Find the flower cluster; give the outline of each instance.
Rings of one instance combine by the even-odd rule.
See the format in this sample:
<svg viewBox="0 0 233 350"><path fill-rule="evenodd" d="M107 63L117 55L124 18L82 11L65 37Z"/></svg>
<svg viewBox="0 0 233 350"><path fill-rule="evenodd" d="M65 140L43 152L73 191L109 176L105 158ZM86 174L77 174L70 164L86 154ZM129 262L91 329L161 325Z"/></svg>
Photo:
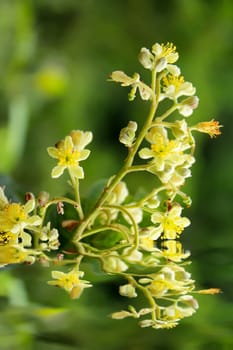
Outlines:
<svg viewBox="0 0 233 350"><path fill-rule="evenodd" d="M131 89L128 96L131 102L138 92L142 100L150 104L149 112L140 129L135 121L131 121L120 131L119 140L127 149L128 153L123 165L115 175L110 177L103 187L96 186L96 201L93 205L89 197L81 201L80 192L80 180L84 178L84 170L80 163L88 158L90 150L85 148L92 140L92 133L88 131L74 130L67 136L53 147L48 147L48 154L58 161L51 173L52 178L59 178L67 170L73 195L51 198L47 192L41 192L36 199L32 194L28 194L25 204L10 202L6 197L2 188L0 188L0 265L38 261L46 266L54 264L63 268L52 271L52 280L47 283L63 289L73 298L79 298L84 290L92 286L90 282L82 279L84 273L80 268L84 269L83 260L87 262L98 260L104 274L111 274L125 279L125 284L119 285L119 295L133 299L139 296L144 306L138 311L131 305L128 309L113 313L112 318L117 319L132 317L139 320L140 327L171 328L177 325L182 318L190 316L198 309L198 303L192 294L197 293L194 281L184 267L184 260L190 256L190 251L184 251L179 240L184 229L190 225L190 220L181 212L191 205L191 198L180 189L191 175L191 168L194 162L195 139L193 133L197 131L209 134L211 138L220 134L220 124L215 120L200 122L196 124L189 123L189 118L198 105L195 87L184 79L179 67L175 64L179 57L176 47L172 43L162 44L155 43L150 50L143 47L139 54L139 60L143 67L151 72L151 82L147 84L142 81L138 73L129 76L121 70L115 71L110 76L111 80ZM148 191L137 191L130 193L126 177L139 171L152 177ZM160 115L158 107L165 99L169 108ZM200 290L199 294L212 294L220 292L216 287L208 290ZM63 267L68 264L72 267L66 272ZM52 205L56 212L48 210Z"/></svg>
<svg viewBox="0 0 233 350"><path fill-rule="evenodd" d="M0 226L1 230L0 235L0 264L6 265L4 264L25 262L32 263L35 259L31 253L30 255L30 250L27 250L26 247L31 247L31 242L32 238L28 231L28 230L32 230L37 227L41 224L41 218L37 215L31 214L35 206L35 201L33 198L27 201L25 205L17 203L10 203L5 195L3 188L0 187Z"/></svg>

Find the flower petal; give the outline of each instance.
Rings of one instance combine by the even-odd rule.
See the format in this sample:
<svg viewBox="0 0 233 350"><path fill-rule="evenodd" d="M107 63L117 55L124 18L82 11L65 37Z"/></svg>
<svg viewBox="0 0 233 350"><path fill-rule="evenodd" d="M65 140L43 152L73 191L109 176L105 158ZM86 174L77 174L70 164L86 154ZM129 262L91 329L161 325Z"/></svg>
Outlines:
<svg viewBox="0 0 233 350"><path fill-rule="evenodd" d="M90 150L86 149L84 149L80 151L79 161L80 159L80 161L83 160L87 159L90 154Z"/></svg>
<svg viewBox="0 0 233 350"><path fill-rule="evenodd" d="M82 167L80 166L70 166L69 169L71 174L78 179L83 179L84 177L84 172Z"/></svg>
<svg viewBox="0 0 233 350"><path fill-rule="evenodd" d="M52 169L52 173L51 174L52 178L57 178L61 176L66 168L66 166L58 165L56 166Z"/></svg>
<svg viewBox="0 0 233 350"><path fill-rule="evenodd" d="M140 158L145 159L152 158L154 155L153 151L151 149L147 148L142 148L139 152L139 154Z"/></svg>
<svg viewBox="0 0 233 350"><path fill-rule="evenodd" d="M58 149L54 147L48 147L47 150L48 154L53 158L58 159L59 155Z"/></svg>

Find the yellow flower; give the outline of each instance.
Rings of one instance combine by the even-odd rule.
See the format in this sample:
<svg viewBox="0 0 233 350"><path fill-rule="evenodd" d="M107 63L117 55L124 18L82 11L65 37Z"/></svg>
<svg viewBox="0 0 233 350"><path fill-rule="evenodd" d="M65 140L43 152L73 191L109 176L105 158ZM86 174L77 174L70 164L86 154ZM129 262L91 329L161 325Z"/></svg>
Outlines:
<svg viewBox="0 0 233 350"><path fill-rule="evenodd" d="M32 212L35 206L35 202L34 199L29 200L24 206L18 203L9 203L6 197L3 202L3 196L0 195L1 204L0 213L0 224L1 232L10 232L16 234L22 232L24 228L33 226L37 226L41 224L41 219L39 216L35 215L30 216L29 214Z"/></svg>
<svg viewBox="0 0 233 350"><path fill-rule="evenodd" d="M183 161L182 154L183 148L183 143L177 140L169 140L166 129L162 127L153 127L146 136L147 141L151 142L151 148L143 148L139 151L139 155L142 159L146 159L153 158L153 166L155 171L163 171L165 167L166 161L174 165L181 164Z"/></svg>
<svg viewBox="0 0 233 350"><path fill-rule="evenodd" d="M13 245L18 243L18 236L14 234L11 232L0 232L0 246L11 245Z"/></svg>
<svg viewBox="0 0 233 350"><path fill-rule="evenodd" d="M84 273L85 272L79 271L78 271L74 267L74 269L67 273L66 273L59 271L52 271L52 278L56 280L54 281L48 281L48 285L53 285L64 289L65 290L69 293L72 299L74 299L79 298L85 288L88 288L92 286L89 282L89 281L84 280L80 280L79 277L83 277Z"/></svg>
<svg viewBox="0 0 233 350"><path fill-rule="evenodd" d="M184 252L182 248L182 244L178 241L174 240L166 240L162 242L162 247L163 255L170 260L177 262L179 262L185 259L189 256L190 256L190 251Z"/></svg>
<svg viewBox="0 0 233 350"><path fill-rule="evenodd" d="M199 306L197 300L192 297L194 296L188 295L183 295L172 305L168 307L164 308L163 317L168 320L177 320L181 319L185 317L189 317L194 313L195 313Z"/></svg>
<svg viewBox="0 0 233 350"><path fill-rule="evenodd" d="M173 63L177 61L179 56L177 52L176 53L176 48L172 43L162 44L155 43L152 47L152 52L146 48L142 48L139 54L139 60L143 67L150 70L154 70L158 72L160 72L169 66Z"/></svg>
<svg viewBox="0 0 233 350"><path fill-rule="evenodd" d="M152 51L154 55L158 58L165 58L167 62L171 64L177 61L179 57L178 53L176 51L176 46L173 45L173 43L169 43L169 42L166 44L161 44L155 43L152 48Z"/></svg>
<svg viewBox="0 0 233 350"><path fill-rule="evenodd" d="M175 204L171 209L164 213L162 212L156 212L151 216L151 220L154 224L158 224L157 228L162 234L163 232L163 238L166 239L176 239L176 237L180 235L184 229L186 227L190 225L190 221L189 219L185 217L181 217L182 208L179 204Z"/></svg>
<svg viewBox="0 0 233 350"><path fill-rule="evenodd" d="M147 286L146 287L150 292L153 297L158 298L162 297L166 295L175 294L186 293L192 290L194 286L193 285L194 281L191 278L190 273L186 272L184 268L172 263L160 269L159 273L149 275L148 277L142 278L138 282Z"/></svg>
<svg viewBox="0 0 233 350"><path fill-rule="evenodd" d="M86 145L90 143L92 140L93 136L92 132L89 131L85 132L81 130L72 130L70 133L71 139L72 137L73 144L75 148L76 149L80 151L84 149Z"/></svg>
<svg viewBox="0 0 233 350"><path fill-rule="evenodd" d="M184 77L179 75L180 76L174 75L169 73L166 77L163 78L163 82L164 86L163 88L163 92L160 96L160 100L163 100L164 98L168 98L175 101L181 96L191 96L195 94L196 90L190 82L185 82Z"/></svg>
<svg viewBox="0 0 233 350"><path fill-rule="evenodd" d="M13 264L25 262L30 263L30 264L34 262L36 260L35 259L31 254L30 256L30 251L21 247L18 245L6 245L4 246L0 246L0 264L6 265L9 264Z"/></svg>
<svg viewBox="0 0 233 350"><path fill-rule="evenodd" d="M66 136L64 140L60 141L55 147L48 147L47 151L51 157L58 160L58 165L53 168L51 176L54 178L57 178L62 175L65 169L68 169L71 175L79 179L85 178L84 177L83 167L79 166L79 161L85 160L90 154L90 150L84 149L85 145L91 141L90 133L84 133L80 132L78 135L78 131L72 131L70 136Z"/></svg>

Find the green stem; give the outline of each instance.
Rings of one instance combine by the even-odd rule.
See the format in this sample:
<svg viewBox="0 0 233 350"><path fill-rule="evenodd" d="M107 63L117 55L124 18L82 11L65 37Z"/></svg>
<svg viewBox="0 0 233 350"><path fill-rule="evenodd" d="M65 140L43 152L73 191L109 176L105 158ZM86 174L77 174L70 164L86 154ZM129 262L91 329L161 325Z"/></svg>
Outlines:
<svg viewBox="0 0 233 350"><path fill-rule="evenodd" d="M169 109L160 116L156 118L156 121L151 125L152 127L157 125L162 121L165 119L174 112L177 108L177 104L175 102Z"/></svg>
<svg viewBox="0 0 233 350"><path fill-rule="evenodd" d="M74 236L73 241L76 242L80 240L82 235L86 228L96 215L96 211L98 211L104 203L115 187L125 176L129 172L133 162L136 154L148 130L151 126L152 121L153 121L156 110L157 110L158 102L155 97L152 97L151 105L150 108L149 113L145 122L133 146L129 150L128 155L125 161L123 167L119 171L117 175L113 178L109 185L105 188L96 205L94 209L79 226ZM156 74L154 70L152 73L152 80L151 87L155 92L156 86Z"/></svg>
<svg viewBox="0 0 233 350"><path fill-rule="evenodd" d="M84 218L84 216L81 204L79 188L79 180L72 175L70 171L69 172L69 173L73 189L74 189L75 199L78 204L78 206L76 206L76 208L80 218L80 220L83 220Z"/></svg>
<svg viewBox="0 0 233 350"><path fill-rule="evenodd" d="M82 239L88 237L97 233L102 232L106 230L113 230L122 233L127 240L128 242L128 235L127 233L123 231L123 225L118 225L120 226L114 225L106 225L88 231L82 235Z"/></svg>
<svg viewBox="0 0 233 350"><path fill-rule="evenodd" d="M153 321L156 321L156 311L157 305L154 299L149 291L146 287L144 287L137 282L132 276L129 276L127 277L130 283L131 283L137 288L141 290L147 299L150 305L152 310L151 311L151 316Z"/></svg>
<svg viewBox="0 0 233 350"><path fill-rule="evenodd" d="M133 247L132 246L132 250L137 249L139 244L139 236L138 227L133 217L134 216L128 211L126 207L114 205L108 205L104 207L107 208L113 208L123 212L126 216L128 216L132 224L134 231L134 235L135 243ZM128 239L129 241L129 238Z"/></svg>

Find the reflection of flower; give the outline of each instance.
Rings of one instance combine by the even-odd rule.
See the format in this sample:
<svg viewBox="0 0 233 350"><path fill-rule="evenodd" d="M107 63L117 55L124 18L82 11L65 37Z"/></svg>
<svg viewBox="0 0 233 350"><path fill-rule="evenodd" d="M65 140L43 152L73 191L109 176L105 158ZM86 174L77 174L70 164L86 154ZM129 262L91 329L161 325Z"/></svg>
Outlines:
<svg viewBox="0 0 233 350"><path fill-rule="evenodd" d="M198 308L198 304L196 299L192 298L194 297L190 295L184 295L179 297L179 298L175 303L170 306L166 308L164 308L164 317L168 320L177 320L177 321L185 317L188 317L195 313Z"/></svg>
<svg viewBox="0 0 233 350"><path fill-rule="evenodd" d="M79 166L79 161L85 160L90 154L90 150L84 149L85 146L90 142L92 138L92 134L89 132L76 131L72 131L71 135L65 137L65 140L61 140L55 147L48 147L47 151L52 158L58 159L58 165L53 168L52 173L52 177L56 178L62 175L65 169L68 169L71 175L79 179L84 177L83 167Z"/></svg>
<svg viewBox="0 0 233 350"><path fill-rule="evenodd" d="M182 248L182 244L179 241L175 240L164 240L162 243L162 247L163 255L170 260L177 262L179 262L186 258L190 256L190 252L188 251L184 252Z"/></svg>
<svg viewBox="0 0 233 350"><path fill-rule="evenodd" d="M190 273L186 272L184 268L175 264L171 263L164 267L157 273L152 274L146 278L142 278L138 281L142 284L145 284L147 289L149 290L153 297L158 298L165 296L171 293L180 294L180 293L184 294L192 290L194 281L189 277L191 277Z"/></svg>
<svg viewBox="0 0 233 350"><path fill-rule="evenodd" d="M152 214L151 219L154 224L158 224L157 229L158 232L163 233L163 238L166 239L176 239L177 235L180 235L184 229L186 227L190 225L190 221L189 219L185 217L181 217L182 208L180 205L176 204L171 209L164 213L162 212L156 212Z"/></svg>
<svg viewBox="0 0 233 350"><path fill-rule="evenodd" d="M84 273L85 272L79 271L77 271L74 267L74 269L67 273L66 273L59 271L52 271L52 278L56 280L54 281L48 281L48 285L53 285L64 289L68 292L73 299L79 298L85 288L88 288L92 286L89 281L84 280L80 280L79 277L83 277Z"/></svg>
<svg viewBox="0 0 233 350"><path fill-rule="evenodd" d="M108 272L113 273L118 273L126 271L128 268L128 267L124 261L120 258L116 252L113 252L112 255L108 256L102 258L103 269Z"/></svg>

